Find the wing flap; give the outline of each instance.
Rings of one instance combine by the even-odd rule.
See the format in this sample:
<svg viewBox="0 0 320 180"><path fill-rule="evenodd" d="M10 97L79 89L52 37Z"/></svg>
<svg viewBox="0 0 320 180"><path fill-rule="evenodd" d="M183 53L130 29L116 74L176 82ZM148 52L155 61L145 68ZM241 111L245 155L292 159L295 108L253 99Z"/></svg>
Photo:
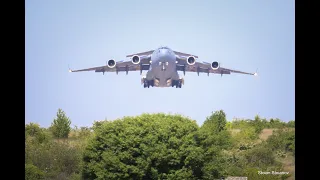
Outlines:
<svg viewBox="0 0 320 180"><path fill-rule="evenodd" d="M256 77L257 73L250 73L236 70L229 69L223 68L218 68L222 70L222 71L226 71L231 72L228 74L233 73L238 73L242 74L255 75Z"/></svg>

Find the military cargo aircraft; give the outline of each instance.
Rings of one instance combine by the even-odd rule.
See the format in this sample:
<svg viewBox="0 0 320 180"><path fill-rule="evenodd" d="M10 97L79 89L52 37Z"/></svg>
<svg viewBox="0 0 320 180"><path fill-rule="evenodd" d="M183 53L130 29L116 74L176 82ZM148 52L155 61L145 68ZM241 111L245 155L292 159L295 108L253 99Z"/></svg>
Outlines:
<svg viewBox="0 0 320 180"><path fill-rule="evenodd" d="M198 56L190 54L174 51L167 47L161 47L154 50L148 51L129 55L125 56L131 60L117 62L113 59L108 60L104 66L94 67L85 69L73 70L69 69L69 72L94 71L103 73L108 72L126 72L127 75L129 71L140 71L140 76L143 70L147 71L146 75L142 77L141 82L144 86L144 88L155 87L172 87L181 88L184 83L184 79L177 73L180 71L185 75L186 72L196 72L199 77L199 73L205 73L209 76L210 73L219 74L223 75L224 74L239 73L244 74L253 75L257 76L257 73L249 73L220 67L220 63L216 61L211 62L213 63L203 62L197 62Z"/></svg>

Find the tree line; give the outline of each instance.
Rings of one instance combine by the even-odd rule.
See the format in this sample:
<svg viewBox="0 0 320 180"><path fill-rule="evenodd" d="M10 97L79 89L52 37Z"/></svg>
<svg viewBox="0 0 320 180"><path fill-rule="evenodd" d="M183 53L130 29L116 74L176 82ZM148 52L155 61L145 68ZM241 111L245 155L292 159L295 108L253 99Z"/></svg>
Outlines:
<svg viewBox="0 0 320 180"><path fill-rule="evenodd" d="M105 120L93 123L92 127L71 128L71 121L63 110L59 109L56 117L49 128L43 128L34 123L25 124L25 179L153 179L215 179L230 176L245 176L249 179L286 179L292 174L275 176L265 175L258 175L257 171L282 171L284 167L281 159L295 155L295 144L294 121L283 122L278 119L267 120L257 116L252 120L245 120L227 121L224 110L213 112L207 117L202 126L198 125L195 120L177 114L173 115L161 113L153 114L144 114L132 117L125 117L112 121ZM259 134L265 128L274 129L274 133L266 140L259 140Z"/></svg>

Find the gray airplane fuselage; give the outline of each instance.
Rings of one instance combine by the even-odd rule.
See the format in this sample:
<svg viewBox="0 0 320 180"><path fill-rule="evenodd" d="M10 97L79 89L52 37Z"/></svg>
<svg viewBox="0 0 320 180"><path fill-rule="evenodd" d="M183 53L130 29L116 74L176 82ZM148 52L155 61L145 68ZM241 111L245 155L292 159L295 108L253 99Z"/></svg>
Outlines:
<svg viewBox="0 0 320 180"><path fill-rule="evenodd" d="M179 80L179 75L176 69L176 56L174 52L170 49L168 48L158 48L152 53L151 58L151 65L149 70L146 75L146 79L149 80L154 80L158 82L154 84L157 87L166 87L171 86L171 82L170 84L166 83L171 79L171 81L178 80Z"/></svg>

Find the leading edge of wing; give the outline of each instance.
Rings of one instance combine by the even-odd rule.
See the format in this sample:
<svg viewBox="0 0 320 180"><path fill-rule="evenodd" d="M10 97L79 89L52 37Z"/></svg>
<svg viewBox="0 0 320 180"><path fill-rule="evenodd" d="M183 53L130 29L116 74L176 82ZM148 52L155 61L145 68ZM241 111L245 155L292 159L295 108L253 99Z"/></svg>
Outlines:
<svg viewBox="0 0 320 180"><path fill-rule="evenodd" d="M186 56L184 57L191 56L195 56L193 57L198 58L198 56L186 53L175 51L173 51L176 55L181 56Z"/></svg>
<svg viewBox="0 0 320 180"><path fill-rule="evenodd" d="M125 57L131 57L135 55L141 56L145 55L149 55L153 53L155 51L153 50L149 50L151 51L142 52L128 55Z"/></svg>
<svg viewBox="0 0 320 180"><path fill-rule="evenodd" d="M255 73L244 72L242 71L235 70L224 68L223 68L222 67L218 69L222 69L225 71L228 71L232 73L236 73L245 74L249 75L258 76L257 70Z"/></svg>
<svg viewBox="0 0 320 180"><path fill-rule="evenodd" d="M97 66L99 67L95 67L83 69L73 70L69 68L69 72L76 72L87 71L91 71L95 70L96 71L101 69L108 68L108 66Z"/></svg>

